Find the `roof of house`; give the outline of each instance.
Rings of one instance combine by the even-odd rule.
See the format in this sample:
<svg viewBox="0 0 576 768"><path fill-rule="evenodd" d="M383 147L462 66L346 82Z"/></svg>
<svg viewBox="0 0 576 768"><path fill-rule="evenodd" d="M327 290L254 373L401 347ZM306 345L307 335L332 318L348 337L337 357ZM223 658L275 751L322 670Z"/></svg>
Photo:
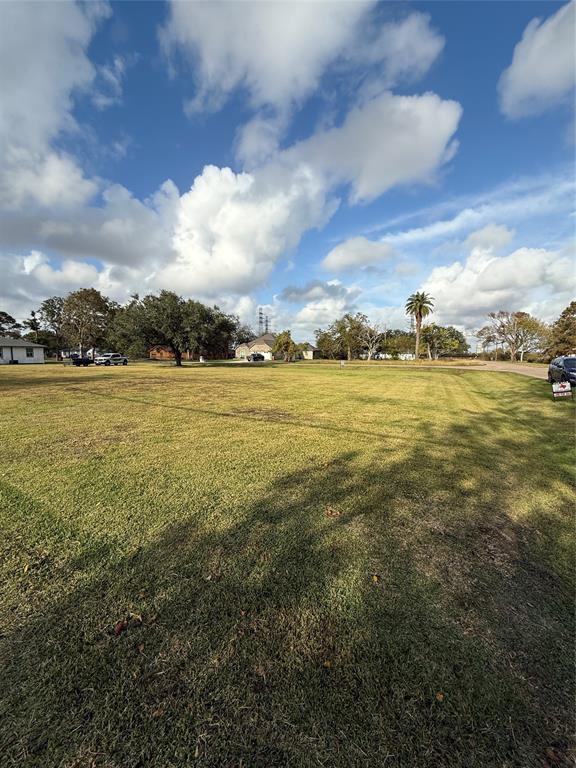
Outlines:
<svg viewBox="0 0 576 768"><path fill-rule="evenodd" d="M272 345L276 339L276 335L272 333L266 333L249 342L249 346L252 346L256 344L262 343L266 343Z"/></svg>
<svg viewBox="0 0 576 768"><path fill-rule="evenodd" d="M306 342L302 345L305 351L316 351L318 348L308 342Z"/></svg>
<svg viewBox="0 0 576 768"><path fill-rule="evenodd" d="M0 337L0 346L5 347L34 347L43 348L47 345L45 345L34 343L29 340L21 338Z"/></svg>
<svg viewBox="0 0 576 768"><path fill-rule="evenodd" d="M276 338L276 335L272 333L266 333L248 342L245 342L237 346L240 347L245 346L249 348L257 344L266 344L272 347Z"/></svg>

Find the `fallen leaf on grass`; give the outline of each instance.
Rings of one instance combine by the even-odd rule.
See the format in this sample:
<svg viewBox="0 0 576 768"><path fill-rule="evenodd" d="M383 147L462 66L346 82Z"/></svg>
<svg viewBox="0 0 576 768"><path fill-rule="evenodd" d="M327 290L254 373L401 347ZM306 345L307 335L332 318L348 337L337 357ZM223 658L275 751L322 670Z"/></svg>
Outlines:
<svg viewBox="0 0 576 768"><path fill-rule="evenodd" d="M379 583L380 579L381 578L379 574L373 574L372 577L372 582L376 584L377 583Z"/></svg>
<svg viewBox="0 0 576 768"><path fill-rule="evenodd" d="M323 662L323 666L326 668L331 668L332 666L332 662L329 660L327 660Z"/></svg>
<svg viewBox="0 0 576 768"><path fill-rule="evenodd" d="M127 629L128 623L126 619L118 621L115 625L114 630L114 636L118 637L119 635Z"/></svg>
<svg viewBox="0 0 576 768"><path fill-rule="evenodd" d="M444 695L442 692L438 692L437 694L436 692L436 700L440 702L442 702L444 699Z"/></svg>
<svg viewBox="0 0 576 768"><path fill-rule="evenodd" d="M341 515L341 511L331 506L327 506L325 509L325 515L328 517L337 517Z"/></svg>
<svg viewBox="0 0 576 768"><path fill-rule="evenodd" d="M140 614L129 613L127 617L116 622L114 627L113 634L117 637L128 629L136 626L140 626L143 622Z"/></svg>
<svg viewBox="0 0 576 768"><path fill-rule="evenodd" d="M561 759L554 747L547 747L545 751L547 759L551 762L556 764L560 763Z"/></svg>

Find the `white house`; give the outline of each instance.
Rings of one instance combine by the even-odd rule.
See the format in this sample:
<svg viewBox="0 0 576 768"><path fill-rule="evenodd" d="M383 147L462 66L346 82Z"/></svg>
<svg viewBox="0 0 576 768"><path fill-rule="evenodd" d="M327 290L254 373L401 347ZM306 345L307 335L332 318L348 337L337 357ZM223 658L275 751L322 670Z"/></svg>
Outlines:
<svg viewBox="0 0 576 768"><path fill-rule="evenodd" d="M25 339L5 337L0 337L0 365L5 364L36 364L45 362L44 355L44 346Z"/></svg>

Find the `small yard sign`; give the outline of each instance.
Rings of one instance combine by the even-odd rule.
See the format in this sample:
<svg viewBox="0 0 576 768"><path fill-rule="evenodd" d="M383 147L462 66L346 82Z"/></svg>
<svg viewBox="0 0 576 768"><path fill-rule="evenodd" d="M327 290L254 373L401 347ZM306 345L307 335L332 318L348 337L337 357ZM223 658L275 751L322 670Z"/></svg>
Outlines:
<svg viewBox="0 0 576 768"><path fill-rule="evenodd" d="M554 399L562 397L572 397L572 393L571 386L570 382L552 382L552 391Z"/></svg>

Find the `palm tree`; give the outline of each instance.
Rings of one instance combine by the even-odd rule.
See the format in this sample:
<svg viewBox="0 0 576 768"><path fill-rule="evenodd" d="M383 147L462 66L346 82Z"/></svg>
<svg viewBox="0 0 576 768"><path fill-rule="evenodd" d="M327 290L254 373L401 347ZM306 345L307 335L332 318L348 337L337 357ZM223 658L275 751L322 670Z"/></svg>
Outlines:
<svg viewBox="0 0 576 768"><path fill-rule="evenodd" d="M421 326L423 318L429 315L433 310L433 297L422 291L412 294L408 299L405 308L406 314L411 315L415 318L416 332L415 355L417 361L419 358L419 350Z"/></svg>

